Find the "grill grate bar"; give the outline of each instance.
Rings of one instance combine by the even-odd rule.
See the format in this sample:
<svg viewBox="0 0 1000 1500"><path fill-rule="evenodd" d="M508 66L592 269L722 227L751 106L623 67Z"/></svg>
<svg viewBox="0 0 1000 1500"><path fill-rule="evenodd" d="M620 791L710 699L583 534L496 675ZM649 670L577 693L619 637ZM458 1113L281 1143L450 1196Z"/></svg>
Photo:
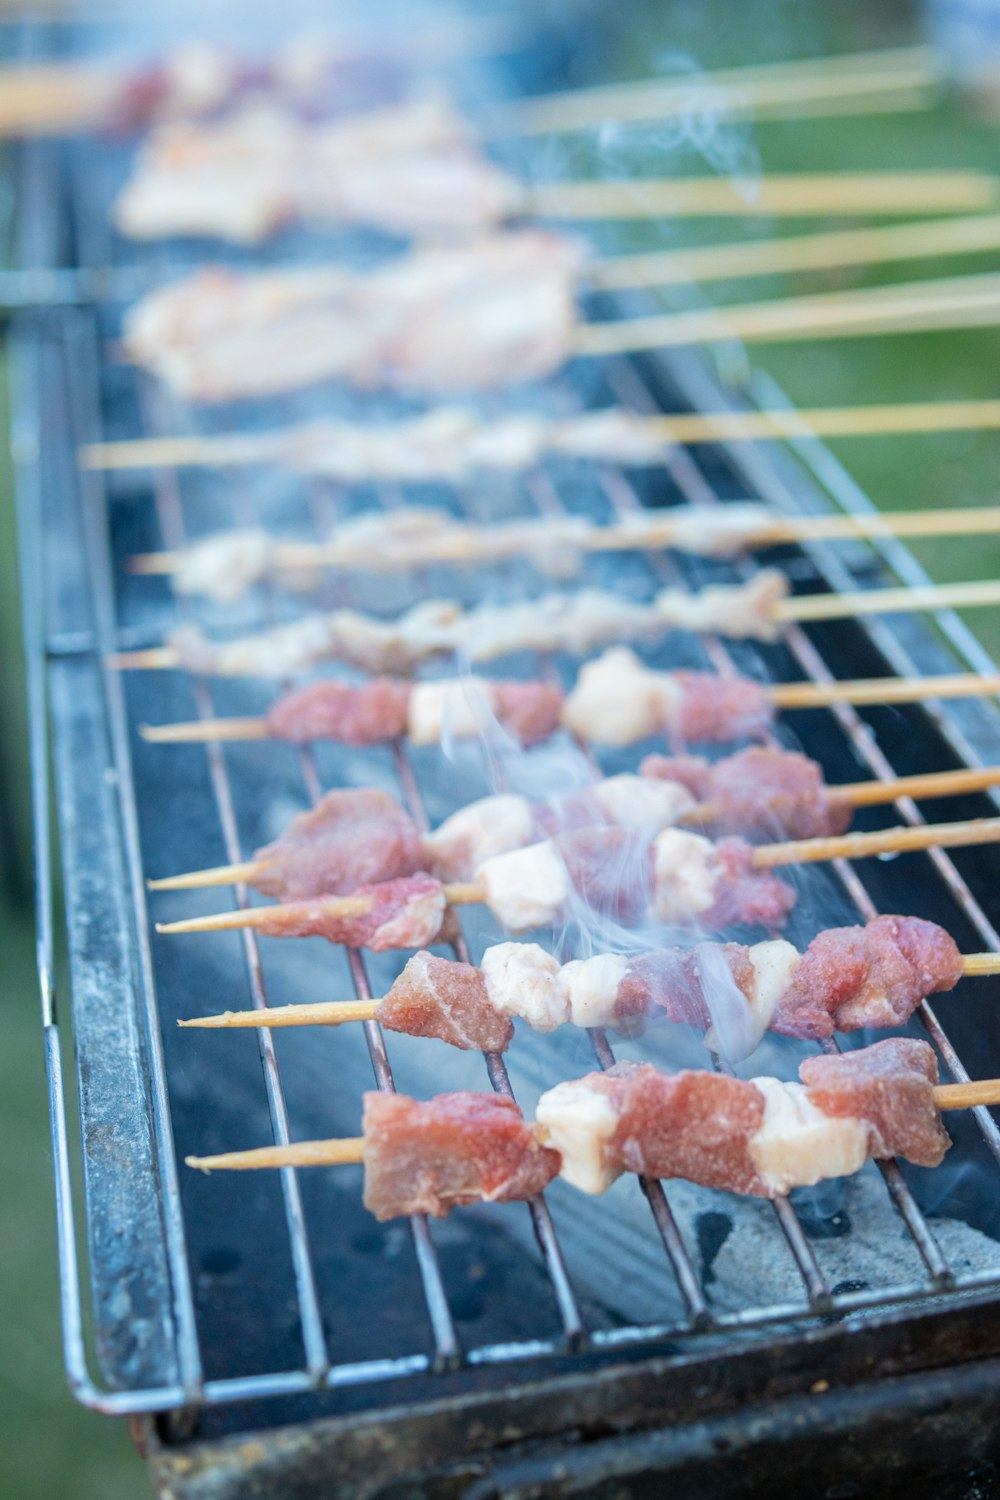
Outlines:
<svg viewBox="0 0 1000 1500"><path fill-rule="evenodd" d="M891 1184L884 1164L878 1164L932 1277L940 1280L944 1264L934 1238L897 1166ZM927 851L935 867L990 949L1000 949L1000 938L945 849ZM837 704L832 711L859 754L880 781L892 779L894 770L871 736L854 705ZM832 673L800 625L786 625L782 637L808 677L817 682L832 682ZM688 500L717 505L718 499L685 449L672 452L670 466ZM924 1001L917 1012L954 1078L968 1082L969 1075L928 1001ZM866 920L877 915L877 909L857 873L846 860L836 860L832 866ZM630 366L622 380L619 365L612 376L612 385L633 402L638 393L642 410L655 410L654 398ZM986 1107L978 1107L972 1112L991 1152L1000 1162L1000 1130ZM912 798L900 798L895 804L909 824L927 824ZM745 559L737 567L747 577L753 568ZM718 642L723 658L732 665L730 652ZM615 478L630 492L631 488L623 474Z"/></svg>
<svg viewBox="0 0 1000 1500"><path fill-rule="evenodd" d="M418 1270L435 1348L433 1368L442 1370L455 1367L461 1360L461 1350L451 1314L440 1266L425 1216L411 1217L410 1227ZM363 1022L362 1029L377 1088L383 1092L395 1092L395 1084L381 1028L376 1021ZM309 801L315 806L324 793L312 746L302 746L297 751L297 759ZM356 999L372 1000L372 992L362 955L358 950L344 947ZM232 497L238 525L247 525L253 518L247 514L246 489L231 472L227 472L227 491ZM242 858L243 850L234 818L232 824L233 845L227 857L234 862ZM259 951L255 936L249 933L243 935L249 938L259 965ZM182 507L178 504L179 535L184 536ZM259 1003L264 1007L268 1003L261 984ZM284 1137L274 1137L282 1145L288 1140L286 1120ZM272 1036L268 1030L261 1029L260 1036ZM273 598L269 589L269 601L273 608Z"/></svg>
<svg viewBox="0 0 1000 1500"><path fill-rule="evenodd" d="M321 1383L330 1365L318 1295L315 1272L297 1174L294 1168L282 1168L280 1172L307 1371L312 1382ZM228 862L237 862L241 857L241 847L225 753L220 745L211 743L205 745L211 785ZM161 468L153 474L154 501L164 543L169 548L185 546L186 536L177 472L172 468ZM289 1144L288 1113L273 1035L264 1027L257 1032L273 1135L279 1145ZM241 936L253 1005L258 1010L268 1005L257 937L249 928ZM154 392L140 382L140 407L147 430L154 433L159 425L156 418L160 405ZM205 680L193 679L197 717L207 718L213 715L212 695ZM247 887L242 884L235 889L236 904L243 908L249 904Z"/></svg>
<svg viewBox="0 0 1000 1500"><path fill-rule="evenodd" d="M567 1346L574 1350L585 1338L584 1322L568 1273L549 1210L543 1195L538 1195L527 1204L536 1239L552 1286ZM416 775L404 744L398 740L393 747L394 765L408 811L422 831L429 831L430 822ZM309 504L317 534L321 536L332 526L334 508L325 504L328 494L327 487L314 483L308 487ZM505 1062L499 1054L483 1053L484 1060L491 1085L502 1096L515 1100ZM456 912L455 935L449 945L455 958L464 963L472 963L472 957L462 929L460 915ZM389 509L406 501L405 497L390 486L380 486L377 491L380 502Z"/></svg>
<svg viewBox="0 0 1000 1500"><path fill-rule="evenodd" d="M805 1286L810 1304L818 1313L829 1305L830 1290L814 1253L787 1199L774 1199L773 1210ZM617 514L623 519L642 506L623 471L602 464L598 470L602 487ZM656 574L684 589L690 588L679 569L662 553L650 559L650 566ZM721 674L731 673L735 668L728 651L717 638L703 640L705 651ZM677 450L679 456L689 462L694 475L685 475L682 486L689 500L701 499L699 492L706 483L684 450ZM539 476L535 483L546 497L545 505L551 509L555 504L565 511L561 497L548 476ZM718 1066L718 1059L711 1053L713 1066Z"/></svg>
<svg viewBox="0 0 1000 1500"><path fill-rule="evenodd" d="M638 1179L639 1185L648 1202L679 1288L688 1310L691 1329L701 1329L711 1326L714 1321L701 1284L660 1180L642 1175ZM615 1057L603 1029L592 1028L589 1033L596 1060L603 1071L615 1065Z"/></svg>

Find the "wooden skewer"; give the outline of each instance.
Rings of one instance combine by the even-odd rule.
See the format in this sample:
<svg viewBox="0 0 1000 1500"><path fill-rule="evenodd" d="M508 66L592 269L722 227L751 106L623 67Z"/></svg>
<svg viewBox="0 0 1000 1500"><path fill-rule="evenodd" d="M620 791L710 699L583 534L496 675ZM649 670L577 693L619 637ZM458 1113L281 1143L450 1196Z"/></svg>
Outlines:
<svg viewBox="0 0 1000 1500"><path fill-rule="evenodd" d="M786 409L651 416L640 420L645 431L665 444L694 444L711 441L769 441L782 438L841 437L985 430L1000 428L1000 400L982 400L876 404L864 406ZM87 470L118 470L281 461L278 453L264 454L256 438L248 438L241 453L238 434L137 439L90 445L80 448L80 466ZM953 510L885 513L881 517L821 516L775 519L776 534L790 537L870 534L880 527L896 534L928 534L921 530L903 531L905 526L940 525L946 535L948 515L957 527L969 523L976 508L964 507ZM599 534L610 538L621 532L624 544L626 528L602 527ZM150 564L148 571L172 571L175 562L161 568ZM180 554L158 553L143 556L177 558ZM633 547L646 545L633 534ZM669 527L669 517L658 518L665 529ZM919 517L942 518L920 522ZM844 531L826 530L840 525Z"/></svg>
<svg viewBox="0 0 1000 1500"><path fill-rule="evenodd" d="M836 540L886 536L946 537L1000 533L1000 505L967 508L857 515L841 514L799 517L774 516L745 534L745 546L767 546L786 541ZM447 535L408 539L405 551L387 551L371 560L372 570L400 570L432 562L466 562L509 554L494 528L462 526ZM579 534L575 543L589 553L657 550L684 541L684 524L691 519L691 509L685 508L677 515L651 512L641 528L635 525L594 525ZM272 554L273 569L278 573L346 564L342 547L334 540L328 543L274 543ZM129 571L140 576L168 576L182 569L191 552L166 550L134 555L128 562ZM709 511L707 519L725 520L725 509ZM520 548L531 546L521 528L516 539ZM367 568L370 546L356 564ZM545 521L538 521L537 536L544 539Z"/></svg>
<svg viewBox="0 0 1000 1500"><path fill-rule="evenodd" d="M927 281L733 305L689 312L660 314L579 325L572 337L572 353L579 357L598 357L670 347L704 345L736 338L745 343L795 341L810 337L857 337L880 333L911 332L993 325L1000 321L1000 275L990 274Z"/></svg>
<svg viewBox="0 0 1000 1500"><path fill-rule="evenodd" d="M830 800L856 806L880 805L906 797L928 799L984 790L1000 783L1000 767L969 768L890 779L835 785L826 788ZM152 891L205 888L230 884L251 883L269 868L271 861L257 860L220 866L158 879L146 880L147 888ZM717 814L714 805L709 802L694 805L679 821L695 826L711 821Z"/></svg>
<svg viewBox="0 0 1000 1500"><path fill-rule="evenodd" d="M947 172L901 172L765 174L752 192L741 193L734 181L716 176L651 179L566 181L532 185L525 195L527 208L535 214L573 220L702 217L800 217L866 214L889 216L896 214L967 211L995 207L1000 197L1000 185L993 175L977 171Z"/></svg>
<svg viewBox="0 0 1000 1500"><path fill-rule="evenodd" d="M354 1137L293 1143L287 1146L272 1146L202 1157L190 1156L185 1158L186 1165L207 1172L214 1170L243 1170L263 1168L323 1166L364 1163L365 1137ZM934 1105L942 1112L1000 1104L1000 1078L939 1085L933 1088Z"/></svg>
<svg viewBox="0 0 1000 1500"><path fill-rule="evenodd" d="M321 1002L262 1008L245 1011L231 1011L177 1021L179 1028L228 1029L304 1027L313 1025L336 1026L350 1022L377 1020L381 999ZM963 970L966 976L975 977L1000 974L1000 953L995 951L963 955Z"/></svg>
<svg viewBox="0 0 1000 1500"><path fill-rule="evenodd" d="M776 611L779 620L803 622L886 613L978 607L1000 603L1000 580L984 580L944 585L912 586L796 597L779 601Z"/></svg>
<svg viewBox="0 0 1000 1500"><path fill-rule="evenodd" d="M854 591L823 593L782 599L774 606L773 617L777 622L806 622L918 611L980 607L1000 603L1000 579L918 587L910 586ZM181 668L185 665L176 649L165 646L109 655L105 660L108 667L115 670L153 669L158 670Z"/></svg>
<svg viewBox="0 0 1000 1500"><path fill-rule="evenodd" d="M609 258L584 269L588 281L605 291L732 279L741 280L778 273L870 265L944 255L979 253L1000 246L1000 215L994 214L789 236L771 239L692 247Z"/></svg>
<svg viewBox="0 0 1000 1500"><path fill-rule="evenodd" d="M965 673L915 678L884 678L847 680L830 683L797 683L772 685L768 690L776 707L794 709L829 707L842 703L866 706L888 704L901 705L939 698L986 697L1000 694L1000 674ZM139 725L141 738L151 743L197 743L254 740L274 737L265 717L245 718L234 717L186 721L162 725Z"/></svg>
<svg viewBox="0 0 1000 1500"><path fill-rule="evenodd" d="M686 78L657 78L537 96L491 107L482 118L481 130L488 135L525 135L568 132L612 121L634 123L674 118L697 109L699 90L733 89L725 105L758 111L810 106L825 99L855 99L932 86L938 79L938 63L930 49L900 49L879 54L865 54L728 69ZM711 94L701 93L710 106L716 104Z"/></svg>
<svg viewBox="0 0 1000 1500"><path fill-rule="evenodd" d="M755 846L750 861L753 868L771 868L796 863L824 862L838 858L857 859L937 848L952 848L1000 841L1000 817L924 826L899 826L877 831ZM183 934L261 927L283 909L281 904L248 908L155 925L160 934ZM364 915L370 910L371 898L362 896L320 898L314 904L334 919ZM484 901L484 888L478 881L447 883L442 888L448 905L480 904Z"/></svg>
<svg viewBox="0 0 1000 1500"><path fill-rule="evenodd" d="M840 858L849 860L937 848L952 848L1000 841L1000 817L953 823L915 826L899 826L876 831L760 845L754 848L751 861L754 868L768 868L796 863L822 862Z"/></svg>

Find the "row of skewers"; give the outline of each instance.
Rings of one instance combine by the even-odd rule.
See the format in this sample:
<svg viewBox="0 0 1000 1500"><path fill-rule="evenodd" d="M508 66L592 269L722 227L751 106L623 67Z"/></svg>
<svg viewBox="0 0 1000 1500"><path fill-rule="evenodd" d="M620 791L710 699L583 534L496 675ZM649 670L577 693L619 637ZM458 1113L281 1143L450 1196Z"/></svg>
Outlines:
<svg viewBox="0 0 1000 1500"><path fill-rule="evenodd" d="M937 925L900 915L823 933L802 953L777 936L797 894L772 869L805 860L999 839L1000 819L848 836L851 808L912 793L929 796L996 784L994 770L837 791L806 758L756 747L711 764L688 757L648 757L637 775L612 776L554 807L506 793L462 809L427 835L385 793L333 791L248 863L153 882L170 889L249 881L276 903L164 925L166 933L233 928L417 952L383 998L195 1018L188 1024L229 1027L380 1021L389 1028L496 1055L511 1045L514 1017L536 1028L619 1026L653 1014L698 1029L729 1058L748 1057L767 1030L810 1040L904 1023L927 996L1000 966L996 954L963 954ZM740 308L615 324L578 324L575 288L638 273L583 261L573 241L522 229L454 248L415 250L363 276L330 267L240 275L209 269L147 298L127 318L124 352L188 401L281 395L327 379L420 394L512 384L544 377L571 357L681 343L964 325L996 317L1000 290L986 277ZM116 666L286 677L333 657L377 675L361 685L325 680L285 695L265 718L147 729L150 740L334 737L353 745L477 734L494 721L526 747L562 730L615 746L666 733L677 747L759 735L780 706L983 693L983 679L843 684L828 690L651 670L625 648L586 664L568 697L547 681L410 681L401 675L440 655L486 661L525 648L585 655L610 641L656 638L674 628L772 640L786 621L997 597L993 581L918 599L911 590L789 601L782 575L765 569L746 585L661 593L649 604L594 590L469 612L437 599L392 622L342 609L241 641L213 643L187 630L160 648L116 658ZM458 1093L423 1102L385 1094L365 1096L363 1137L192 1160L205 1168L365 1162L365 1201L377 1216L447 1212L460 1204L533 1198L557 1173L586 1192L601 1192L624 1170L770 1197L892 1155L935 1166L948 1146L939 1111L1000 1099L998 1086L943 1088L928 1044L897 1037L845 1055L809 1058L797 1083L625 1065L548 1090L530 1126L510 1100ZM446 222L456 200L481 229L525 209L588 217L594 196L574 202L574 184L527 191L474 151L465 126L438 100L316 128L285 120L276 138L259 111L154 139L118 213L134 234L197 227L190 205L239 240L309 216L420 233ZM643 464L661 457L671 431L616 410L571 419L506 418L488 429L465 413L437 412L391 434L333 425L163 449L91 452L89 464L271 461L343 478L444 476L455 482L484 469L527 470L549 453ZM373 562L399 569L425 561L517 556L677 545L712 555L789 536L788 524L752 506L611 528L471 527L413 511L306 552L262 534L216 539L199 553L139 559L138 572L173 572L181 593L232 597L269 574ZM766 928L765 942L711 942L561 962L534 942L498 942L473 967L426 951L448 934L453 906L481 900L511 934L563 922L581 908L613 914L616 921L722 932L739 924ZM811 184L814 206L877 204L893 212L890 182ZM955 180L923 198L925 211L984 206L996 195L993 183ZM672 208L717 211L726 194L697 184L664 184ZM950 249L990 246L999 230L985 217L950 232ZM777 211L810 206L801 182L764 184ZM908 243L888 241L840 249L868 264ZM987 512L937 523L989 531L996 523ZM898 209L916 185L896 180Z"/></svg>

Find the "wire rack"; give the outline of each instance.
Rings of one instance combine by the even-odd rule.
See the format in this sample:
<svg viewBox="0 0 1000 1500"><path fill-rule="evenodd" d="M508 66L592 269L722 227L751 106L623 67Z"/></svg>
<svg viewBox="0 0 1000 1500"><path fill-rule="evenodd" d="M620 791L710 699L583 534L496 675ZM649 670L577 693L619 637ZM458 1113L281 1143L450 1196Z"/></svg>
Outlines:
<svg viewBox="0 0 1000 1500"><path fill-rule="evenodd" d="M392 961L325 950L298 967L289 944L259 944L253 932L217 939L152 939L144 877L247 856L274 814L314 801L330 784L390 785L423 827L462 802L462 771L444 789L432 754L398 745L356 759L328 747L144 747L135 736L137 722L258 710L269 696L260 684L193 682L177 674L125 678L102 667L104 654L158 638L177 612L165 588L125 576L124 556L151 546L182 547L196 529L258 523L275 499L238 473L209 476L162 471L106 489L102 476L75 473L75 448L106 436L169 431L179 417L156 391L107 358L108 321L80 312L20 332L15 349L19 404L14 418L33 729L33 794L40 835L39 942L54 1141L67 1367L79 1398L108 1412L166 1411L368 1387L373 1402L399 1381L569 1360L613 1359L638 1348L705 1358L782 1328L872 1319L976 1296L992 1302L1000 1288L1000 1263L972 1269L949 1258L936 1221L983 1217L1000 1158L1000 1132L987 1109L961 1125L954 1153L975 1177L972 1212L963 1173L928 1212L922 1175L881 1165L884 1200L908 1246L905 1271L872 1285L829 1273L811 1201L753 1205L768 1220L767 1253L787 1260L782 1296L754 1296L752 1276L742 1305L717 1305L684 1184L627 1183L632 1202L580 1204L561 1191L483 1217L491 1244L512 1240L493 1269L500 1284L490 1338L469 1333L467 1246L456 1286L454 1228L413 1219L406 1234L351 1226L345 1243L327 1200L359 1199L358 1176L285 1171L271 1184L206 1181L176 1165L183 1152L355 1131L366 1064L345 1035L315 1044L324 1065L263 1029L248 1043L175 1036L173 1020L200 1008L243 1008L298 998L384 992ZM819 445L801 445L813 468L762 449L673 453L663 472L634 479L614 468L541 470L505 497L521 514L582 508L607 520L649 500L725 503L725 495L754 493L787 510L858 502ZM800 906L864 920L881 907L935 916L968 945L996 948L997 857L983 849L921 856L806 876ZM886 716L847 708L794 719L795 729L834 774L860 765L877 778L974 756L999 727L993 704L972 704L962 716L935 706ZM941 613L937 639L922 625L793 629L759 662L775 679L921 670L985 662L955 617ZM52 989L54 934L47 763L54 763L81 1116L85 1230L78 1241L67 1098ZM489 1086L530 1108L532 1089L616 1060L609 1037L597 1031L569 1046L517 1036L510 1057L485 1056L485 1080L463 1057L457 1086ZM586 393L648 410L718 404L720 394L698 361L610 362ZM983 1033L994 982L972 980L949 1001L949 1032L926 1003L917 1018L951 1078L1000 1066ZM439 1043L406 1044L364 1024L366 1063L378 1089L453 1087L456 1062ZM790 571L813 587L877 582L884 561L916 583L916 563L892 543L783 553ZM611 1308L593 1277L594 1258L628 1256L630 1234L643 1241L634 1275L649 1278L650 1245L659 1246L663 1295L640 1317ZM711 639L671 641L652 660L708 665L723 673L748 665L747 649ZM351 1248L368 1233L378 1241L378 1293L351 1284L349 1308L335 1290ZM321 534L352 500L321 485L301 485L296 519ZM617 563L624 586L702 582L707 565ZM273 592L245 607L239 629L287 617L302 606ZM364 602L371 580L330 580L328 602ZM433 574L401 585L386 610L442 588ZM691 1046L658 1036L635 1046L666 1046L665 1058L699 1065ZM476 920L452 951L472 962L484 938ZM518 671L570 675L573 663L524 660ZM474 516L482 494L453 494L452 507ZM393 506L414 497L384 490L364 501ZM219 628L220 616L187 605L188 617ZM264 1249L231 1265L233 1242ZM948 812L974 816L984 800L969 798ZM635 1195L648 1203L648 1226L637 1229ZM899 803L904 821L923 821L915 804ZM405 1327L389 1309L410 1302ZM580 400L572 379L560 399ZM92 1285L83 1291L83 1246Z"/></svg>

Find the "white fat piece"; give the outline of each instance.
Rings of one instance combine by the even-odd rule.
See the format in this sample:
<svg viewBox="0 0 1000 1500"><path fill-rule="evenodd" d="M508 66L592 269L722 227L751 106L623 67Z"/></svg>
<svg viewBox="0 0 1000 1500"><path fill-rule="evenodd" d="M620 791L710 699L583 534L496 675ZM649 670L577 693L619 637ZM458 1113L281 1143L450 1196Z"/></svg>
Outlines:
<svg viewBox="0 0 1000 1500"><path fill-rule="evenodd" d="M408 710L408 737L414 745L438 744L447 736L455 738L469 738L482 734L493 720L492 694L489 683L467 678L448 681L416 682L411 692Z"/></svg>
<svg viewBox="0 0 1000 1500"><path fill-rule="evenodd" d="M606 1162L604 1146L613 1134L617 1123L617 1115L607 1094L593 1089L583 1082L570 1081L558 1085L542 1094L535 1109L540 1139L559 1152L562 1160L560 1175L573 1186L586 1193L596 1195L606 1191L621 1173Z"/></svg>
<svg viewBox="0 0 1000 1500"><path fill-rule="evenodd" d="M725 556L741 550L774 526L774 516L766 506L749 502L736 502L713 506L696 506L664 512L663 517L671 526L671 545L679 550L706 556ZM661 523L661 516L653 513L656 523Z"/></svg>
<svg viewBox="0 0 1000 1500"><path fill-rule="evenodd" d="M566 701L563 718L565 726L582 738L613 746L629 745L664 730L675 715L680 692L668 674L655 672L646 667L631 649L621 647L608 650L580 670L576 685Z"/></svg>
<svg viewBox="0 0 1000 1500"><path fill-rule="evenodd" d="M432 871L439 879L457 881L472 880L478 867L487 860L531 843L535 832L535 814L530 802L519 794L499 794L475 801L450 816L432 833L425 836L423 842L432 859Z"/></svg>
<svg viewBox="0 0 1000 1500"><path fill-rule="evenodd" d="M576 960L563 964L558 981L569 1005L569 1020L575 1025L583 1028L613 1025L617 1023L617 993L628 967L628 959L622 955L601 954L586 960Z"/></svg>
<svg viewBox="0 0 1000 1500"><path fill-rule="evenodd" d="M485 902L504 927L513 933L555 923L559 920L570 894L569 877L564 863L552 842L547 840L485 860L476 870L476 879L482 884Z"/></svg>
<svg viewBox="0 0 1000 1500"><path fill-rule="evenodd" d="M786 940L771 940L754 945L746 951L753 973L749 995L737 985L723 953L715 944L700 944L695 950L698 956L703 992L712 1023L706 1032L705 1044L731 1062L742 1061L754 1052L768 1029L777 1004L789 984L792 972L800 957L798 950Z"/></svg>
<svg viewBox="0 0 1000 1500"><path fill-rule="evenodd" d="M677 829L670 828L663 831L653 841L654 858L652 911L658 919L667 923L682 924L710 909L715 902L721 866L715 845L705 837Z"/></svg>
<svg viewBox="0 0 1000 1500"><path fill-rule="evenodd" d="M626 773L606 778L594 785L593 794L601 810L612 824L633 831L645 831L653 833L672 826L696 804L688 789L678 782Z"/></svg>
<svg viewBox="0 0 1000 1500"><path fill-rule="evenodd" d="M178 594L205 597L224 604L234 602L267 574L271 560L272 542L266 532L257 528L223 533L196 543L183 554L181 562L173 577L173 588Z"/></svg>
<svg viewBox="0 0 1000 1500"><path fill-rule="evenodd" d="M793 944L782 939L757 943L748 949L748 958L754 970L754 979L749 1004L756 1036L755 1047L768 1029L778 1003L790 984L793 971L802 956Z"/></svg>
<svg viewBox="0 0 1000 1500"><path fill-rule="evenodd" d="M803 1085L760 1076L752 1081L764 1098L765 1110L762 1124L748 1142L749 1155L762 1181L770 1191L783 1195L795 1186L809 1186L826 1179L857 1173L868 1157L869 1125L863 1120L851 1117L838 1118L826 1115L811 1102Z"/></svg>
<svg viewBox="0 0 1000 1500"><path fill-rule="evenodd" d="M557 960L538 945L529 943L502 943L486 948L480 965L490 1003L500 1014L524 1018L536 1031L550 1032L569 1020L569 1006L560 984L560 966Z"/></svg>

